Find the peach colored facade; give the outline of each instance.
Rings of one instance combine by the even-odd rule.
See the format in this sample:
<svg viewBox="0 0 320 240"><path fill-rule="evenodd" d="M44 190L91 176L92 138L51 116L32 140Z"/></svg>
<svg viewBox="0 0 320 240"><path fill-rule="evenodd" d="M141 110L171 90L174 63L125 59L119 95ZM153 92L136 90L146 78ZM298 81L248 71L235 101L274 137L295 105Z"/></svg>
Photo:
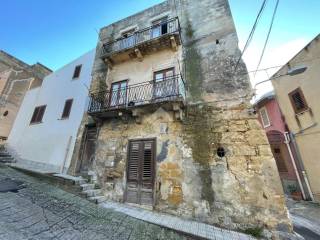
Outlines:
<svg viewBox="0 0 320 240"><path fill-rule="evenodd" d="M320 87L320 33L304 48L272 77L272 82L279 105L289 127L292 132L293 139L298 149L298 155L303 165L303 173L311 193L311 198L316 201L320 201L320 124L320 107L319 103Z"/></svg>

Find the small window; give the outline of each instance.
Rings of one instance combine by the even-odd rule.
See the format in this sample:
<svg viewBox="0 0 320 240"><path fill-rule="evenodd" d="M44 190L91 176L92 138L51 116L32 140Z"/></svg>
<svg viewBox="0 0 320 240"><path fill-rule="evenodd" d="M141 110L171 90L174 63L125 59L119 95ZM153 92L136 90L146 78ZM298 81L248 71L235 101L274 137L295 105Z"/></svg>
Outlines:
<svg viewBox="0 0 320 240"><path fill-rule="evenodd" d="M62 117L60 118L65 119L69 118L70 114L73 101L73 99L69 99L65 101L64 110L63 108Z"/></svg>
<svg viewBox="0 0 320 240"><path fill-rule="evenodd" d="M46 109L46 105L42 105L44 106L40 106L36 107L32 116L32 118L30 122L30 124L41 123Z"/></svg>
<svg viewBox="0 0 320 240"><path fill-rule="evenodd" d="M264 128L269 127L271 125L268 114L267 109L264 107L260 109L260 115L262 122Z"/></svg>
<svg viewBox="0 0 320 240"><path fill-rule="evenodd" d="M294 110L296 114L298 114L305 111L309 109L305 99L302 91L301 88L298 88L296 89L290 93L289 92L289 97Z"/></svg>
<svg viewBox="0 0 320 240"><path fill-rule="evenodd" d="M77 65L79 66L76 66L74 70L73 79L79 78L80 76L82 65Z"/></svg>

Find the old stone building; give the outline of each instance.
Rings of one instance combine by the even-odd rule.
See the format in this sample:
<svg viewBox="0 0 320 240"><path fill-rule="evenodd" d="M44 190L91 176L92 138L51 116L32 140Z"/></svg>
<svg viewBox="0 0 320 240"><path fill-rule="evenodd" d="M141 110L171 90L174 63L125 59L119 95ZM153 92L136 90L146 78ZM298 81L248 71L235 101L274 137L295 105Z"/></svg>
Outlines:
<svg viewBox="0 0 320 240"><path fill-rule="evenodd" d="M169 0L101 29L92 76L90 101L88 112L84 117L79 131L71 165L69 172L76 175L85 174L89 170L94 171L105 196L111 200L133 204L172 214L234 229L261 228L272 230L291 231L291 225L288 219L284 196L274 160L265 134L252 111L249 101L252 95L246 68L242 61L235 67L240 55L237 35L227 0Z"/></svg>
<svg viewBox="0 0 320 240"><path fill-rule="evenodd" d="M39 63L33 65L29 65L5 52L0 50L0 140L6 140L10 132L17 114L26 92L30 89L40 86L44 77L50 73L51 73L51 70Z"/></svg>

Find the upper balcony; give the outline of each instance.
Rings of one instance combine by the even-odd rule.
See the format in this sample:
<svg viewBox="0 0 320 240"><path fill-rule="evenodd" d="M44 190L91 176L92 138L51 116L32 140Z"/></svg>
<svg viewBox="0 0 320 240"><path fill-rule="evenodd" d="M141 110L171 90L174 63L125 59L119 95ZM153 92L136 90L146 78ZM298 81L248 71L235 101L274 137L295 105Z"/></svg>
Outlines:
<svg viewBox="0 0 320 240"><path fill-rule="evenodd" d="M163 19L156 22L151 26L142 30L134 31L127 32L122 34L122 37L114 41L103 44L100 57L112 65L114 63L126 60L133 58L137 58L142 61L144 55L157 50L161 50L167 48L171 48L176 51L179 44L181 46L180 25L178 17L170 19Z"/></svg>
<svg viewBox="0 0 320 240"><path fill-rule="evenodd" d="M138 109L140 110L161 105L175 111L179 111L185 99L186 92L185 91L185 84L181 75L176 75L163 79L159 79L132 85L128 85L126 81L114 83L110 91L97 92L91 93L88 110L88 114L100 118L116 117L123 113L132 113Z"/></svg>

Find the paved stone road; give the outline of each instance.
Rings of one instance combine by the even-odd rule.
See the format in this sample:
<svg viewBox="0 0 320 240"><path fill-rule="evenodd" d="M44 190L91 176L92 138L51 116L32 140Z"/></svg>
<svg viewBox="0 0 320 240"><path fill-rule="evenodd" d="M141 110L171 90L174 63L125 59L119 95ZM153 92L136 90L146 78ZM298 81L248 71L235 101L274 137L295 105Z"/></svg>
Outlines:
<svg viewBox="0 0 320 240"><path fill-rule="evenodd" d="M289 209L290 215L290 217L293 223L295 231L302 236L307 240L319 240L320 238L320 205L318 204L303 201L299 202L294 201L290 199L287 200L287 205Z"/></svg>
<svg viewBox="0 0 320 240"><path fill-rule="evenodd" d="M88 239L92 240L101 239L115 239L120 240L135 239L139 240L148 239L160 239L173 240L186 239L186 237L170 230L132 218L124 214L99 207L91 203L86 200L57 188L39 180L12 169L0 165L0 181L9 178L24 182L25 188L21 189L17 192L12 192L0 193L0 240L51 239L64 239L68 240L77 239Z"/></svg>

